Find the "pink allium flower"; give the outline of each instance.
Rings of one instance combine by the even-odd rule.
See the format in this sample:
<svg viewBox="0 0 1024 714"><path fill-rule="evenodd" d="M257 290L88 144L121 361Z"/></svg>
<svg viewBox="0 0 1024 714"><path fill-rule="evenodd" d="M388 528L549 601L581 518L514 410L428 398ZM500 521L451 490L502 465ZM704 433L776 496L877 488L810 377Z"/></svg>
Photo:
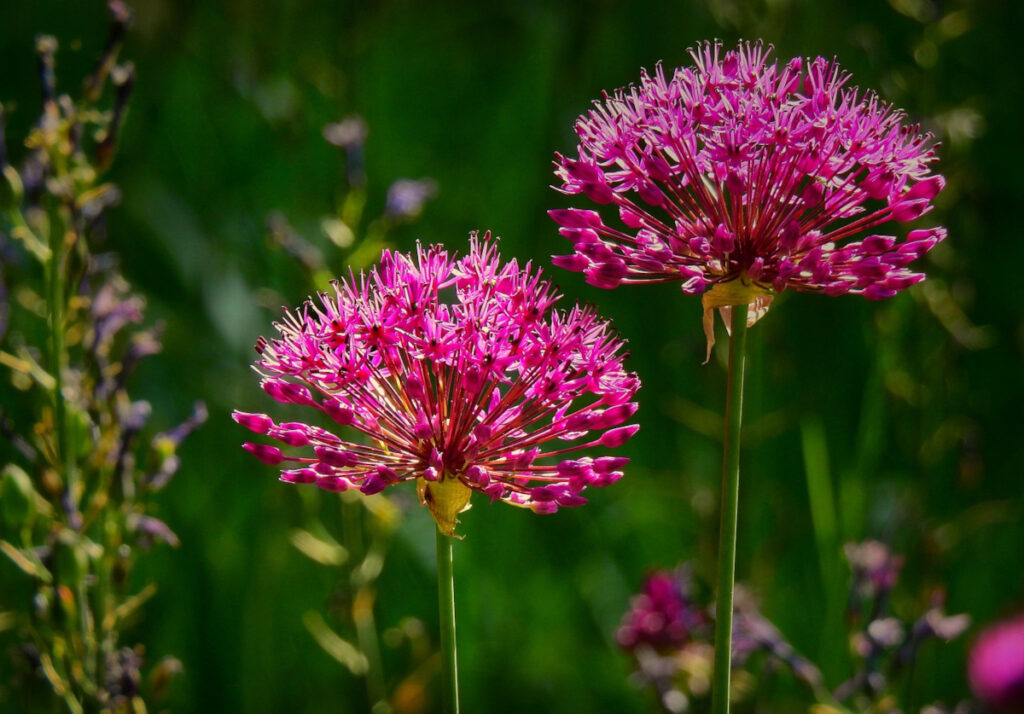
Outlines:
<svg viewBox="0 0 1024 714"><path fill-rule="evenodd" d="M234 412L237 423L301 451L293 454L273 445L248 443L243 446L266 464L286 464L280 479L339 492L353 488L370 495L401 481L417 481L421 500L430 508L442 532L453 534L458 513L467 508L472 491L544 514L586 502L581 493L589 486L605 486L619 479L627 459L613 456L562 458L581 449L619 446L637 431L637 425L623 425L636 412L637 377L623 370L622 342L590 308L552 309L560 296L529 264L502 263L490 235L471 236L469 254L456 260L440 246L421 247L412 255L386 251L371 273L334 282L334 294L323 293L277 323L278 338L258 341L256 371L263 376L262 388L279 402L312 407L352 432L343 438L317 426L299 422L277 423L268 415ZM352 439L361 432L368 443Z"/></svg>
<svg viewBox="0 0 1024 714"><path fill-rule="evenodd" d="M705 43L690 51L694 64L666 76L660 64L652 76L644 72L639 84L603 97L588 114L577 119L578 157L555 157L561 192L617 208L617 220L593 210L573 208L549 212L575 247L572 255L554 257L556 265L585 273L588 283L610 289L622 283L681 281L684 294L705 294L705 308L750 302L761 315L773 295L788 288L831 295L854 293L872 299L887 298L925 278L907 267L947 235L941 227L914 229L905 236L876 234L880 231L897 232L893 224L911 222L929 211L945 180L929 168L936 159L931 135L903 122L906 116L873 93L846 86L850 76L833 60L815 59L806 65L797 57L781 67L772 57L772 47L748 42L724 53L721 43Z"/></svg>
<svg viewBox="0 0 1024 714"><path fill-rule="evenodd" d="M1024 713L1024 613L1012 620L998 624L982 632L975 643L968 660L968 672L970 683L976 695L996 711L1017 714Z"/></svg>

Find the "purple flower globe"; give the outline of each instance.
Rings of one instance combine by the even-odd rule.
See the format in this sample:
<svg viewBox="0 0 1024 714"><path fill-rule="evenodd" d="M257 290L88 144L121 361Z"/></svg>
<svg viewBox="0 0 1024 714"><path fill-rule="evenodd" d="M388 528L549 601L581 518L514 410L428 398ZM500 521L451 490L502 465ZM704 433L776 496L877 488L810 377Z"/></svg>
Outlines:
<svg viewBox="0 0 1024 714"><path fill-rule="evenodd" d="M472 234L469 254L456 259L439 246L419 247L413 255L387 251L369 274L334 282L334 294L322 293L276 324L277 338L258 341L255 369L262 377L262 389L279 402L313 408L347 430L343 435L303 422L276 423L270 416L235 411L235 421L298 452L267 444L246 443L243 447L266 464L283 465L282 481L313 484L329 491L355 489L370 495L402 481L416 481L421 501L430 508L443 534L453 535L458 513L468 508L472 491L541 513L583 504L586 487L609 485L620 478L627 458L611 456L565 458L579 450L620 446L637 431L638 425L624 425L636 411L635 395L640 380L623 368L623 342L591 308L554 309L561 295L529 265L500 261L495 241Z"/></svg>
<svg viewBox="0 0 1024 714"><path fill-rule="evenodd" d="M915 228L904 235L897 227L927 213L945 180L930 168L936 158L932 136L905 122L906 116L872 92L848 86L849 76L834 60L794 58L780 67L770 47L755 41L725 52L720 42L706 42L689 51L694 63L667 75L660 65L634 85L603 97L575 126L579 141L575 157L556 155L555 166L561 192L615 209L614 213L575 207L549 212L573 246L573 254L554 257L556 265L586 274L586 282L605 289L628 283L679 281L685 294L704 294L704 308L752 302L756 316L764 313L773 294L789 289L833 295L852 293L871 299L889 298L925 277L907 267L947 235L942 227Z"/></svg>

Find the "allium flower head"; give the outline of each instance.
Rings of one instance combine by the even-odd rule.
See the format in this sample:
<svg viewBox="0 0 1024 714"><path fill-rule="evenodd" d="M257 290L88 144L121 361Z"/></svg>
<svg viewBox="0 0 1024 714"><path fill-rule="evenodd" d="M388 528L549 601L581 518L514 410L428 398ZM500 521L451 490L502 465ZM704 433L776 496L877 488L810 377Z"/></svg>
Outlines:
<svg viewBox="0 0 1024 714"><path fill-rule="evenodd" d="M652 75L643 73L639 84L607 95L577 121L578 156L555 156L561 192L617 208L618 217L578 208L550 211L574 246L574 254L554 258L557 265L585 273L589 283L607 289L623 283L681 281L684 294L704 294L704 308L753 302L756 315L764 312L772 295L788 288L831 295L854 293L873 299L888 298L924 278L906 267L946 236L943 227L917 229L904 236L875 234L887 224L910 222L929 211L945 180L930 170L935 157L932 137L905 123L905 115L870 92L847 86L849 77L834 60L796 58L781 66L772 57L772 47L750 42L725 52L720 42L707 42L690 51L694 63L667 76L660 64Z"/></svg>
<svg viewBox="0 0 1024 714"><path fill-rule="evenodd" d="M968 661L968 672L970 683L977 696L996 711L1014 714L1024 713L1024 613L1014 619L996 625L982 632L974 645Z"/></svg>
<svg viewBox="0 0 1024 714"><path fill-rule="evenodd" d="M280 479L294 483L313 483L326 490L341 491L353 488L370 495L401 481L417 481L421 501L430 508L442 532L453 535L458 513L467 508L472 491L544 514L586 502L581 493L589 486L605 486L619 479L627 458L611 456L564 458L583 448L620 446L639 427L625 424L634 413L638 378L623 370L622 342L590 308L553 309L560 296L529 264L502 263L490 236L471 235L469 254L456 260L440 246L420 247L412 254L384 251L379 265L366 274L335 282L333 294L322 293L277 323L278 338L258 341L255 368L263 377L262 388L279 402L313 407L350 432L342 436L314 425L299 422L277 423L268 415L234 412L236 422L300 451L291 454L274 445L246 443L245 448L267 464L286 464Z"/></svg>

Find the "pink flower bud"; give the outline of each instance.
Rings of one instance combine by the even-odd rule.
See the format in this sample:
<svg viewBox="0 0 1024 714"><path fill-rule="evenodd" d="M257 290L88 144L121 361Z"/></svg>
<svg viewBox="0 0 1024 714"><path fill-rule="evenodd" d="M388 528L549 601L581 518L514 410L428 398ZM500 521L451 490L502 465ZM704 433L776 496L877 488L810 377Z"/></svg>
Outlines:
<svg viewBox="0 0 1024 714"><path fill-rule="evenodd" d="M555 222L564 227L569 228L596 228L603 225L601 217L596 211L571 208L569 209L557 209L549 210L548 214Z"/></svg>
<svg viewBox="0 0 1024 714"><path fill-rule="evenodd" d="M610 430L604 433L598 440L598 444L611 448L615 448L621 446L639 430L639 425L628 425L630 426L618 427Z"/></svg>
<svg viewBox="0 0 1024 714"><path fill-rule="evenodd" d="M271 445L257 444L249 442L244 442L243 448L265 464L272 465L276 465L286 460L286 457L280 449Z"/></svg>
<svg viewBox="0 0 1024 714"><path fill-rule="evenodd" d="M302 484L307 484L316 482L320 477L315 470L308 468L282 471L280 475L280 480L287 483Z"/></svg>
<svg viewBox="0 0 1024 714"><path fill-rule="evenodd" d="M268 416L264 414L247 413L236 410L232 412L232 418L239 424L253 432L259 434L266 434L274 424L273 420Z"/></svg>

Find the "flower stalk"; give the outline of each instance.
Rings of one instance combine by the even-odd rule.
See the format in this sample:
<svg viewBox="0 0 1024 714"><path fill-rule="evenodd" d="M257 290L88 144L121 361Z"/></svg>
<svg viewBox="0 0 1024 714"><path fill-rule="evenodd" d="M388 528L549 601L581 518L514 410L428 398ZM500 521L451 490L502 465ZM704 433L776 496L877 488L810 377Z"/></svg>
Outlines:
<svg viewBox="0 0 1024 714"><path fill-rule="evenodd" d="M47 300L48 322L50 333L49 367L53 380L53 413L55 436L54 463L59 469L65 485L65 507L71 520L77 511L77 486L70 444L68 421L63 389L64 339L64 321L65 291L63 275L64 235L62 221L58 220L51 225L49 232L49 259L47 263L47 275L48 291Z"/></svg>
<svg viewBox="0 0 1024 714"><path fill-rule="evenodd" d="M453 538L436 529L436 545L438 576L438 589L440 624L442 711L446 714L457 714L459 710L458 675L457 666L456 631L453 566Z"/></svg>
<svg viewBox="0 0 1024 714"><path fill-rule="evenodd" d="M733 305L725 419L723 477L722 488L714 660L712 692L712 714L727 714L729 710L729 695L731 668L731 650L738 511L740 444L748 305Z"/></svg>
<svg viewBox="0 0 1024 714"><path fill-rule="evenodd" d="M0 329L0 354L15 383L26 387L4 401L2 430L17 448L0 470L4 507L0 516L0 554L21 572L1 589L17 646L9 648L15 664L9 690L48 709L73 712L141 711L164 696L161 690L144 685L142 646L123 646L125 626L156 589L152 584L135 593L129 574L138 554L158 541L174 546L179 540L166 524L151 514L151 495L165 486L180 466L176 451L181 441L205 419L205 409L198 403L191 418L170 430L139 442L152 408L146 401L131 399L126 383L139 360L160 350L156 330L123 332L143 319L144 302L118 274L113 256L96 257L92 250L106 224L106 211L119 201L120 190L100 178L112 158L134 77L130 64L117 65L116 56L130 12L117 0L110 3L113 24L110 41L79 100L56 92L56 38L41 35L36 42L43 111L23 142L27 152L15 165L4 152L3 116L0 127L0 267L12 266L12 295L24 290L44 296L45 309L10 313L12 330ZM170 656L155 665L149 681L169 680L181 666ZM99 105L108 80L118 90L111 109ZM39 344L21 344L23 335L40 335ZM38 261L39 271L25 268L28 256ZM36 364L36 353L44 355L44 365Z"/></svg>

